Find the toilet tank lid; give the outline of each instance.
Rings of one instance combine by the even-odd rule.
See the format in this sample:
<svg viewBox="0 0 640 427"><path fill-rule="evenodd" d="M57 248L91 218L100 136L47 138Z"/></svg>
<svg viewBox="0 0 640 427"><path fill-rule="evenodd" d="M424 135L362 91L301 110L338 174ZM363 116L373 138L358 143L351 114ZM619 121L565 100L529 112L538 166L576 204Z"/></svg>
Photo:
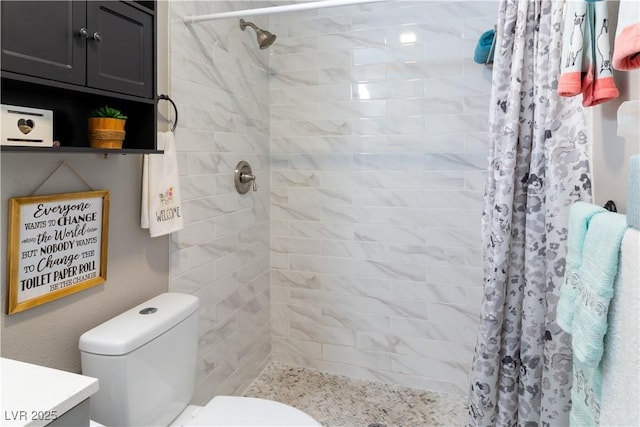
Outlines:
<svg viewBox="0 0 640 427"><path fill-rule="evenodd" d="M147 343L173 327L198 310L199 304L198 298L192 295L177 293L163 293L97 326L81 335L79 342L79 347L81 352L105 355L124 355Z"/></svg>

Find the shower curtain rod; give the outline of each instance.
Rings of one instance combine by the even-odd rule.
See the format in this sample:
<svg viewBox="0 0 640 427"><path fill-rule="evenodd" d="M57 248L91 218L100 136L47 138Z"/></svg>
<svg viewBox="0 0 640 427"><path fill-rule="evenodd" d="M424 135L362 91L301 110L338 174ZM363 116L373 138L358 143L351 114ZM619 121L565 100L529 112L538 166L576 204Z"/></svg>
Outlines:
<svg viewBox="0 0 640 427"><path fill-rule="evenodd" d="M253 16L260 15L305 10L335 7L387 1L389 0L323 0L325 1L310 2L286 5L235 11L200 15L185 16L183 19L186 24L228 18Z"/></svg>

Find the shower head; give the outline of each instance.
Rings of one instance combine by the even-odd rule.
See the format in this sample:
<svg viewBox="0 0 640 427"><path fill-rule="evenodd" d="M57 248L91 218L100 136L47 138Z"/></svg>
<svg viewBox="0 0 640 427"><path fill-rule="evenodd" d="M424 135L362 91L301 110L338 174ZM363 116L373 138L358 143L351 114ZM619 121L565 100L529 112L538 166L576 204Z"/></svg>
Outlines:
<svg viewBox="0 0 640 427"><path fill-rule="evenodd" d="M258 44L260 49L265 49L269 47L276 40L276 36L268 31L260 29L254 24L250 22L245 21L244 19L240 19L240 28L244 31L247 26L251 27L256 31L257 39Z"/></svg>

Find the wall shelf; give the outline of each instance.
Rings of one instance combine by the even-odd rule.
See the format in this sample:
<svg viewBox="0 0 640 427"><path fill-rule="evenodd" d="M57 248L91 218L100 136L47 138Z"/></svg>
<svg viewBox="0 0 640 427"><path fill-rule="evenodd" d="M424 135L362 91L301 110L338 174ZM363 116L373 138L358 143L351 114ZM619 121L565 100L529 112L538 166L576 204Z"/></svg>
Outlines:
<svg viewBox="0 0 640 427"><path fill-rule="evenodd" d="M103 149L88 147L44 147L10 146L0 146L0 152L12 152L16 153L19 152L42 153L50 154L55 153L59 154L82 153L107 154L161 154L165 151L160 150L150 149Z"/></svg>

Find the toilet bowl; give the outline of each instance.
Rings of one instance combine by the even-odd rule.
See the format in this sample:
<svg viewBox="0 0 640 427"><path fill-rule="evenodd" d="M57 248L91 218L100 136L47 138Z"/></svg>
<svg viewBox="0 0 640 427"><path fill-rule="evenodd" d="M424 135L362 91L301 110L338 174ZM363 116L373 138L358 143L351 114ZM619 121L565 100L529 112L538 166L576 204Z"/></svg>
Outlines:
<svg viewBox="0 0 640 427"><path fill-rule="evenodd" d="M198 299L194 296L176 293L164 293L127 311L84 333L80 338L81 361L83 374L98 378L100 390L90 398L92 425L125 426L320 426L321 424L304 412L285 404L264 399L232 396L216 396L203 407L189 405L195 385Z"/></svg>
<svg viewBox="0 0 640 427"><path fill-rule="evenodd" d="M181 416L173 422L172 426L249 426L320 426L321 424L304 412L285 404L265 399L231 396L216 396L204 407L196 407L191 415L188 409L183 412Z"/></svg>

